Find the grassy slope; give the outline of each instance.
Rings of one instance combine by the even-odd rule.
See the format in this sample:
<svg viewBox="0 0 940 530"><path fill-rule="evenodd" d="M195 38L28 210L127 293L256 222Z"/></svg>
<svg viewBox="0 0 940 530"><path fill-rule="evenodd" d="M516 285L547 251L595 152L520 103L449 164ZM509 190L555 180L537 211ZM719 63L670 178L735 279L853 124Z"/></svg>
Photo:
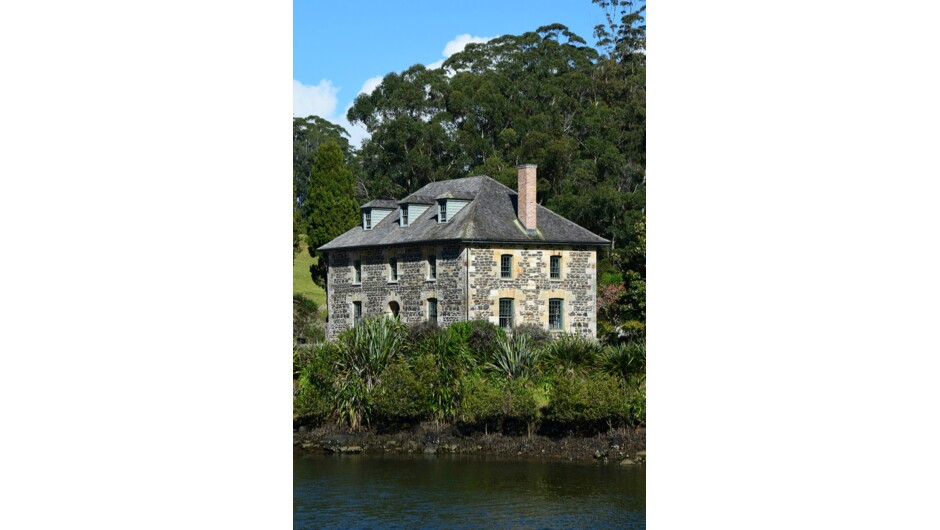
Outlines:
<svg viewBox="0 0 940 530"><path fill-rule="evenodd" d="M310 256L306 246L303 246L302 251L294 257L293 268L293 289L295 293L301 293L315 302L321 309L325 309L326 305L325 291L315 284L310 277L309 268L315 261L314 257Z"/></svg>

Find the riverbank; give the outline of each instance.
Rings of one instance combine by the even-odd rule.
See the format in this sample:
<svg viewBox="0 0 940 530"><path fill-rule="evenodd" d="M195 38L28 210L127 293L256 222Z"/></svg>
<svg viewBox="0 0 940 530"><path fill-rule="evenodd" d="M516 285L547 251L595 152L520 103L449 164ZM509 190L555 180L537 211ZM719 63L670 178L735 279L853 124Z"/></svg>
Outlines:
<svg viewBox="0 0 940 530"><path fill-rule="evenodd" d="M365 429L358 432L345 431L332 427L307 428L303 426L294 430L293 443L295 454L421 454L432 455L467 454L527 459L594 461L609 464L635 465L645 463L645 428L629 429L618 429L590 437L566 436L557 438L539 435L525 436L477 433L462 435L451 427L424 424L407 430L381 434Z"/></svg>

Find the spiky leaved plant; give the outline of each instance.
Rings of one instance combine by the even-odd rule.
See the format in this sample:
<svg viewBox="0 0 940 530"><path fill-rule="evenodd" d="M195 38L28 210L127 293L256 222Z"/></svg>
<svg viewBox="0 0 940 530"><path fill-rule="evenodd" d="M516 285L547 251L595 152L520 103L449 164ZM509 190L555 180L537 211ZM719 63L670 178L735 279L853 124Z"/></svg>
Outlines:
<svg viewBox="0 0 940 530"><path fill-rule="evenodd" d="M541 350L533 346L529 338L525 335L520 334L509 337L496 336L497 347L486 367L499 373L511 379L533 375L538 361L541 355Z"/></svg>
<svg viewBox="0 0 940 530"><path fill-rule="evenodd" d="M364 420L368 420L371 393L378 383L382 373L392 360L400 354L405 342L406 327L396 319L381 317L364 320L341 336L337 366L340 377L336 380L337 406L341 418L349 424L351 428L358 429Z"/></svg>

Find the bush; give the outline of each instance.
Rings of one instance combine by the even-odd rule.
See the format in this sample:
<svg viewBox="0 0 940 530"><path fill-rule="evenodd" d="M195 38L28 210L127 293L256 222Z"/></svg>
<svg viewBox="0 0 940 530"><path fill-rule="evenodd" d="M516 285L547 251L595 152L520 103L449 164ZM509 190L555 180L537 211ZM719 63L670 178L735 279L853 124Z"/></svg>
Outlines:
<svg viewBox="0 0 940 530"><path fill-rule="evenodd" d="M514 336L518 336L525 335L533 346L537 348L542 348L550 344L553 340L552 334L547 330L536 324L523 324L514 328L512 332Z"/></svg>
<svg viewBox="0 0 940 530"><path fill-rule="evenodd" d="M630 382L631 376L645 373L645 363L646 357L645 344L641 342L637 342L605 347L599 359L599 366L604 373L614 376L625 382Z"/></svg>
<svg viewBox="0 0 940 530"><path fill-rule="evenodd" d="M537 363L541 354L541 350L533 346L527 335L514 335L508 338L497 337L497 349L491 356L491 360L486 364L487 368L493 370L510 379L534 375Z"/></svg>
<svg viewBox="0 0 940 530"><path fill-rule="evenodd" d="M330 358L331 345L321 344L304 350L308 354L306 360L299 372L297 383L297 392L294 399L294 419L306 422L320 423L333 414L335 407L333 400L333 381L335 376L334 367L334 359Z"/></svg>
<svg viewBox="0 0 940 530"><path fill-rule="evenodd" d="M437 337L442 333L442 329L437 323L429 321L421 321L423 322L414 323L409 325L407 331L407 339L409 344L413 345L417 345L431 338Z"/></svg>
<svg viewBox="0 0 940 530"><path fill-rule="evenodd" d="M479 364L485 363L489 355L496 351L497 347L497 339L506 337L505 331L493 324L485 320L472 320L465 322L461 322L450 325L448 328L461 341L467 344L475 362Z"/></svg>
<svg viewBox="0 0 940 530"><path fill-rule="evenodd" d="M373 413L376 418L390 423L416 421L424 420L434 408L434 384L438 374L438 370L434 359L429 356L422 356L416 360L413 366L401 360L394 362L387 367L374 391L373 406Z"/></svg>
<svg viewBox="0 0 940 530"><path fill-rule="evenodd" d="M632 394L629 400L630 409L633 421L637 425L645 425L645 416L646 408L645 404L646 392L644 388Z"/></svg>
<svg viewBox="0 0 940 530"><path fill-rule="evenodd" d="M566 334L560 336L548 346L546 357L547 364L552 368L569 374L580 373L585 373L596 364L602 349L599 343L592 339L572 334Z"/></svg>
<svg viewBox="0 0 940 530"><path fill-rule="evenodd" d="M316 303L312 300L299 293L294 293L293 298L293 331L295 340L302 342L315 342L321 340L325 337L325 331L324 326L319 317L319 309Z"/></svg>
<svg viewBox="0 0 940 530"><path fill-rule="evenodd" d="M461 380L463 398L461 402L460 415L462 421L469 423L482 423L487 430L491 424L495 424L501 433L506 420L515 420L527 423L529 434L532 434L534 423L538 416L539 409L537 391L531 381L523 379L504 381L477 373L472 373Z"/></svg>
<svg viewBox="0 0 940 530"><path fill-rule="evenodd" d="M358 429L362 422L368 420L371 406L371 395L381 375L392 361L401 356L405 344L406 328L398 319L379 317L364 320L353 328L345 331L339 337L339 353L336 365L339 373L334 387L338 401L337 406L340 418L349 424L352 429Z"/></svg>
<svg viewBox="0 0 940 530"><path fill-rule="evenodd" d="M546 419L569 425L578 429L596 429L605 424L609 429L615 425L628 422L631 417L631 404L624 390L614 377L602 375L587 376L572 377L562 376L556 378L553 386L550 404L546 412Z"/></svg>

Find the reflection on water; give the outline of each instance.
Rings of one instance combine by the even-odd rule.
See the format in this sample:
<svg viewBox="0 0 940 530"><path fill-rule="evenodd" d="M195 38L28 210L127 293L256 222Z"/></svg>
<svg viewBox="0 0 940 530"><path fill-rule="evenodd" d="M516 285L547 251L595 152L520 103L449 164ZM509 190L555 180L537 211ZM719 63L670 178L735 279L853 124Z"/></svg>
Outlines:
<svg viewBox="0 0 940 530"><path fill-rule="evenodd" d="M645 528L645 468L641 466L597 465L581 463L500 460L461 456L396 456L338 455L294 459L294 528L473 528L492 527L535 528Z"/></svg>

